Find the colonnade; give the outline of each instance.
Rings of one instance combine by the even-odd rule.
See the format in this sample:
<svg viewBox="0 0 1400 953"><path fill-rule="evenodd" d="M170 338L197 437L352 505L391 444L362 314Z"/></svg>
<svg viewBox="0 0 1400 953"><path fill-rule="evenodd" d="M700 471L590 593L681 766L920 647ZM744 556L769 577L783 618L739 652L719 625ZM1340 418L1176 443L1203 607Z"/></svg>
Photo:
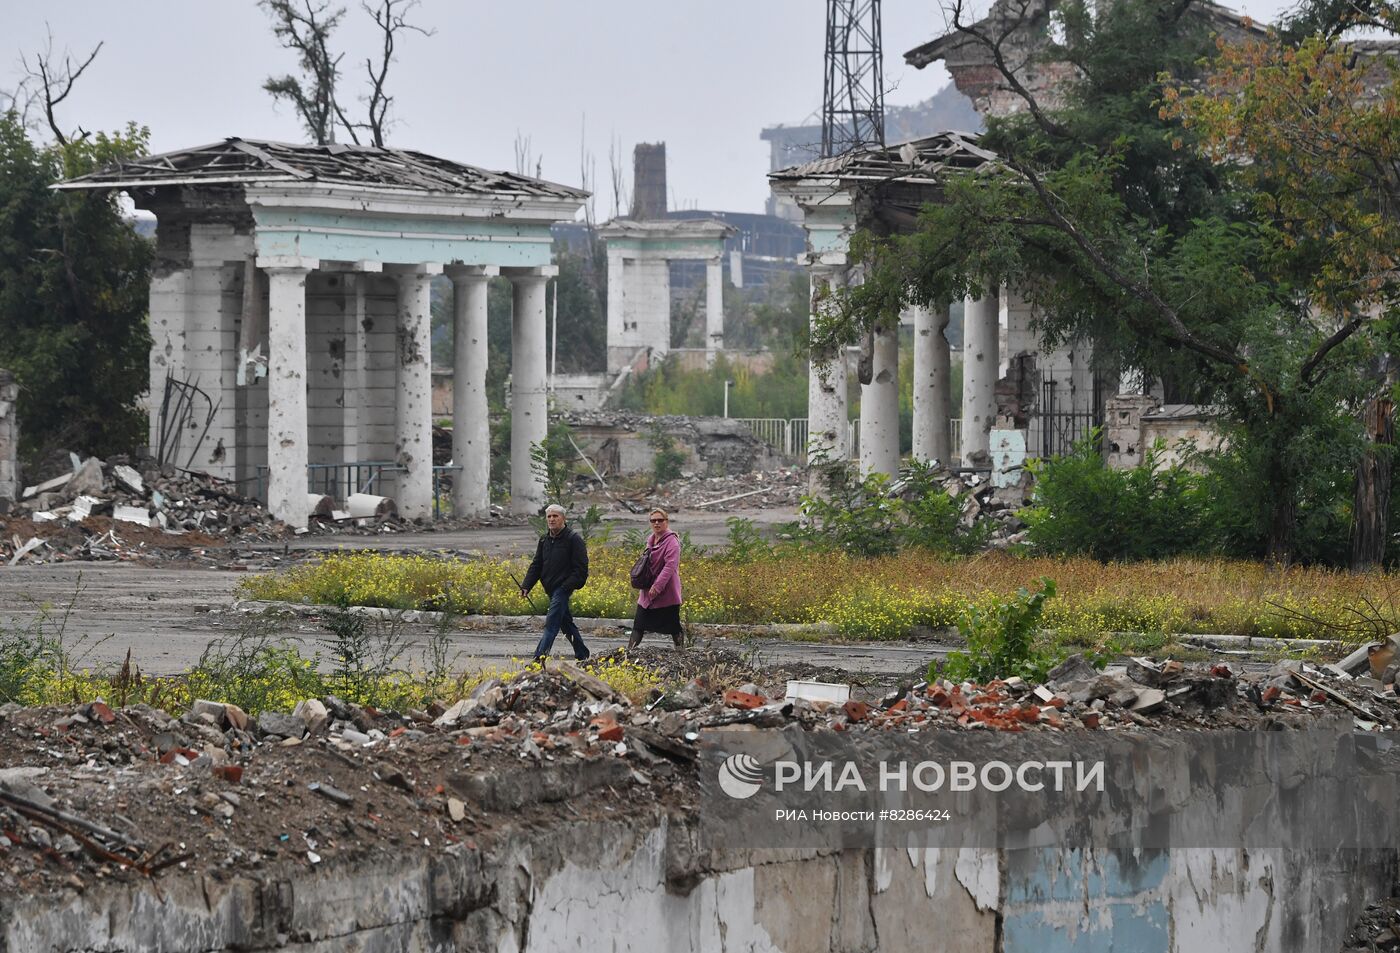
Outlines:
<svg viewBox="0 0 1400 953"><path fill-rule="evenodd" d="M395 328L394 447L397 475L395 496L400 514L408 518L429 518L433 510L431 363L431 280L444 271L453 283L454 347L453 459L460 468L453 481L453 513L465 516L485 515L489 505L490 439L485 385L487 360L487 281L499 273L513 283L511 419L511 511L532 514L544 503L544 485L531 468L531 446L544 442L547 432L546 327L546 284L558 270L553 266L515 268L434 263L388 264L360 262L357 270L385 272L398 282ZM267 455L269 512L296 528L307 526L308 419L307 402L307 277L322 265L316 258L259 257L256 264L269 278Z"/></svg>

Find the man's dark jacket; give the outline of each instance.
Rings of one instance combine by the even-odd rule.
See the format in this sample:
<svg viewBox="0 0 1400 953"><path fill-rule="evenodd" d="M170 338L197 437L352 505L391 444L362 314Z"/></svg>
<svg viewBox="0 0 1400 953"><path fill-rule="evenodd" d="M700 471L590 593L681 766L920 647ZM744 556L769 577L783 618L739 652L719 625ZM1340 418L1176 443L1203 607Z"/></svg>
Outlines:
<svg viewBox="0 0 1400 953"><path fill-rule="evenodd" d="M588 557L585 540L576 532L565 524L557 537L546 534L540 538L535 556L523 581L524 588L528 591L538 580L548 594L560 588L571 592L583 587L588 577Z"/></svg>

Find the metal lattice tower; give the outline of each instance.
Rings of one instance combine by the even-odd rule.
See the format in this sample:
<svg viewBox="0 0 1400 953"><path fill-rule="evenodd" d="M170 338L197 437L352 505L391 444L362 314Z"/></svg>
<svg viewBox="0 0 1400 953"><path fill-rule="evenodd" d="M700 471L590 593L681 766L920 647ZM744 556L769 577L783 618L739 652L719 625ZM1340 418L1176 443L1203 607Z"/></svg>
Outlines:
<svg viewBox="0 0 1400 953"><path fill-rule="evenodd" d="M828 0L827 7L822 146L822 157L839 155L860 147L884 145L884 119L880 0Z"/></svg>

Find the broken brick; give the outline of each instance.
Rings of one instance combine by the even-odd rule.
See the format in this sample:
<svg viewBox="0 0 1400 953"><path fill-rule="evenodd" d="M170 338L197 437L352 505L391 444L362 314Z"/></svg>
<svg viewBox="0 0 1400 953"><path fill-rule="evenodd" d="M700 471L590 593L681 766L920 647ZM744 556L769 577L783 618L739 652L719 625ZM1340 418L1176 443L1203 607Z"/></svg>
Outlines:
<svg viewBox="0 0 1400 953"><path fill-rule="evenodd" d="M243 766L237 764L216 765L211 769L213 775L218 778L225 780L233 784L240 784L243 776Z"/></svg>
<svg viewBox="0 0 1400 953"><path fill-rule="evenodd" d="M869 711L869 705L863 702L853 699L848 701L842 706L844 712L850 721L855 722L863 721L867 718Z"/></svg>
<svg viewBox="0 0 1400 953"><path fill-rule="evenodd" d="M607 742L614 742L621 741L624 736L624 731L623 726L613 723L599 730L599 740Z"/></svg>
<svg viewBox="0 0 1400 953"><path fill-rule="evenodd" d="M744 709L753 709L762 706L766 701L765 697L734 689L730 689L724 693L723 700L725 706Z"/></svg>

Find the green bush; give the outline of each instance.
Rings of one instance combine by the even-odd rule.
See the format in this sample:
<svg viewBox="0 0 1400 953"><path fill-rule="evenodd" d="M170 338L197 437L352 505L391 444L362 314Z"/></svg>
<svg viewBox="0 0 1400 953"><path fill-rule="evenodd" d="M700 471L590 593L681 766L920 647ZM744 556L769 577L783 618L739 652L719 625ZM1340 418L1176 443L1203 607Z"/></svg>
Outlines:
<svg viewBox="0 0 1400 953"><path fill-rule="evenodd" d="M825 493L803 496L799 507L804 520L793 529L794 537L819 548L835 549L860 557L890 556L902 549L919 549L948 554L965 554L977 550L985 540L986 526L964 527L959 520L966 493L951 498L941 485L941 471L915 460L893 481L888 475L873 473L859 480L848 463L822 464Z"/></svg>
<svg viewBox="0 0 1400 953"><path fill-rule="evenodd" d="M652 429L647 441L655 452L653 463L653 478L657 484L680 478L685 458L685 453L677 448L673 439L658 426Z"/></svg>
<svg viewBox="0 0 1400 953"><path fill-rule="evenodd" d="M1017 676L1033 682L1042 682L1059 659L1034 645L1046 601L1056 595L1054 581L1042 576L1039 590L1033 593L1022 587L1010 598L994 601L989 605L969 604L957 626L967 645L967 651L950 653L940 664L937 660L929 664L929 681L941 676L956 682L968 681L984 683L993 679Z"/></svg>
<svg viewBox="0 0 1400 953"><path fill-rule="evenodd" d="M1210 499L1202 478L1179 465L1160 467L1157 461L1157 447L1147 451L1143 464L1128 470L1108 468L1092 437L1078 444L1071 454L1030 464L1036 479L1034 503L1019 514L1028 527L1029 539L1041 552L1057 555L1086 555L1102 561L1161 559L1202 550L1209 546L1205 530L1210 514Z"/></svg>

